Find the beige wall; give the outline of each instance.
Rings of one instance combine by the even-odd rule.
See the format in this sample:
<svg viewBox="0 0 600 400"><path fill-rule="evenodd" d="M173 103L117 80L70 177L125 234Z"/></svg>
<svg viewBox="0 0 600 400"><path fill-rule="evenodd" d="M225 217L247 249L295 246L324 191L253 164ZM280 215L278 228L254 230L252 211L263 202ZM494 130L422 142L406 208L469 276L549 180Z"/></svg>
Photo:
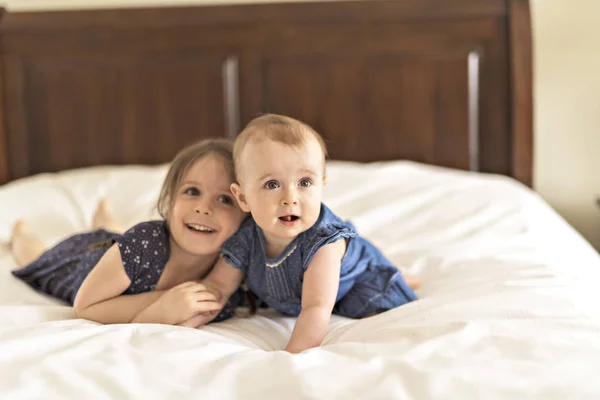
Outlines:
<svg viewBox="0 0 600 400"><path fill-rule="evenodd" d="M600 0L531 0L534 32L535 82L535 166L534 187L541 195L594 245L600 249L600 209L595 206L595 197L600 195L600 127ZM29 10L33 9L111 7L116 5L139 6L146 5L220 3L230 2L241 3L256 1L254 0L69 0L7 0L6 5L13 10ZM260 0L265 2L278 0Z"/></svg>
<svg viewBox="0 0 600 400"><path fill-rule="evenodd" d="M535 99L535 189L597 248L600 249L600 209L595 204L594 198L600 194L600 0L532 0L532 13L534 29L535 85L534 95Z"/></svg>

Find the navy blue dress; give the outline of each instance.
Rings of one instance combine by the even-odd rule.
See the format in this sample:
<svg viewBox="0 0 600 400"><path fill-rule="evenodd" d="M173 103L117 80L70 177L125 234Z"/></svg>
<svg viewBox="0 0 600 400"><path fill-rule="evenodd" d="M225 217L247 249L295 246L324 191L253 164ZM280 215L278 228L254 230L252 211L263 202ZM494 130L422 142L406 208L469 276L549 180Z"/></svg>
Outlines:
<svg viewBox="0 0 600 400"><path fill-rule="evenodd" d="M22 280L35 289L72 304L78 291L86 277L113 244L117 243L120 251L124 269L131 282L124 294L138 294L154 290L169 258L170 250L169 233L165 221L158 220L139 223L123 234L118 234L101 229L86 233L73 235L43 253L37 260L17 270L12 271L13 275ZM244 294L239 289L213 322L217 322L231 317L235 308L243 302Z"/></svg>
<svg viewBox="0 0 600 400"><path fill-rule="evenodd" d="M340 219L329 208L322 204L318 220L312 227L298 235L277 258L269 259L266 255L266 245L263 231L251 217L247 219L237 233L227 240L222 247L222 255L231 266L242 271L245 275L245 283L249 290L270 307L286 315L298 316L302 308L301 303L303 276L316 252L324 246L339 240L347 240L346 252L341 261L339 288L333 313L351 318L362 318L376 313L380 313L413 301L418 298L405 281L401 273L383 254L380 250L365 238L360 236L351 223Z"/></svg>

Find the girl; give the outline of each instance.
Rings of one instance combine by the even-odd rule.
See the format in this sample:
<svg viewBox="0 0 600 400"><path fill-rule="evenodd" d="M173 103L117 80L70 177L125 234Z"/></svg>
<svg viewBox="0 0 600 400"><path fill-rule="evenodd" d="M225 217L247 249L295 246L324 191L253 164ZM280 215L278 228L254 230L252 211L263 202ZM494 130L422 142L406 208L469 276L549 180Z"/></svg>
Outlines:
<svg viewBox="0 0 600 400"><path fill-rule="evenodd" d="M11 242L13 255L20 268L11 273L36 289L66 301L74 306L75 316L106 324L119 323L156 323L188 325L190 318L201 313L222 310L216 320L229 317L240 297L233 297L226 307L197 280L208 273L217 259L222 245L239 227L245 216L229 190L234 178L231 141L225 140L205 140L192 145L179 152L172 162L163 184L158 202L158 210L163 219L139 223L123 234L108 214L106 203L101 202L94 216L94 231L72 236L48 250L22 220L14 225Z"/></svg>
<svg viewBox="0 0 600 400"><path fill-rule="evenodd" d="M320 345L327 331L331 313L353 318L362 318L382 312L415 300L416 296L411 287L418 287L418 279L411 277L408 285L398 269L372 244L358 234L353 226L337 217L322 203L325 174L326 149L322 138L310 127L294 119L276 115L264 115L252 121L237 138L234 147L234 159L238 184L232 184L231 189L242 209L252 215L222 247L222 257L203 283L225 301L236 289L244 276L247 287L263 302L278 311L298 318L286 350L294 353ZM209 315L200 315L192 322L199 324L209 321Z"/></svg>

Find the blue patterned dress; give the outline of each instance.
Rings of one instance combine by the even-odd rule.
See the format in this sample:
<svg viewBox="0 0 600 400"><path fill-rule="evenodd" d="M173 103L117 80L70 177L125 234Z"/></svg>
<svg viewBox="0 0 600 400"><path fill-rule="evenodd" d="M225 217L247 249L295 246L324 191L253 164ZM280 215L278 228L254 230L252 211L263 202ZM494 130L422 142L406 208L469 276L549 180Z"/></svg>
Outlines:
<svg viewBox="0 0 600 400"><path fill-rule="evenodd" d="M109 248L116 242L119 248L124 269L131 282L124 294L138 294L154 290L169 258L170 252L169 232L165 221L157 220L139 223L123 234L118 234L101 229L86 233L73 235L43 253L39 258L28 265L12 272L14 276L24 281L35 289L67 302L72 305L76 295L84 280ZM234 309L243 302L244 295L239 289L214 321L221 321L232 316Z"/></svg>
<svg viewBox="0 0 600 400"><path fill-rule="evenodd" d="M416 295L405 281L400 271L370 242L359 235L351 223L343 221L322 203L318 220L312 227L296 237L279 256L273 259L267 258L264 233L251 217L247 219L237 233L227 240L222 247L222 255L231 266L244 272L246 287L268 306L286 315L298 316L301 310L301 301L303 276L316 252L325 245L344 239L347 243L346 252L341 261L340 278L334 313L351 318L361 318L386 311L417 299Z"/></svg>

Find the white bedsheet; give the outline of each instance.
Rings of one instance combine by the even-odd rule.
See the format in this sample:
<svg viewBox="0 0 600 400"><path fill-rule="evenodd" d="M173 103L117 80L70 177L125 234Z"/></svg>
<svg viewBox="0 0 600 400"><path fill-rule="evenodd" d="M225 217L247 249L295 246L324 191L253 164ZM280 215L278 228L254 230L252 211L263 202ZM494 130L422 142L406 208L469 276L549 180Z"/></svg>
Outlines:
<svg viewBox="0 0 600 400"><path fill-rule="evenodd" d="M361 166L349 163L331 162L326 193L327 204L341 216L352 219L360 231L383 249L404 271L420 274L424 282L419 301L375 317L358 321L334 317L324 345L296 356L282 352L295 321L267 311L248 319L236 319L197 330L159 325L102 325L72 318L71 309L58 301L35 292L9 274L14 265L5 244L13 221L25 217L49 245L87 227L98 198L106 196L113 201L117 218L127 226L148 218L166 167L102 167L31 177L0 188L0 398L12 399L199 399L480 399L513 398L532 399L596 399L600 394L600 380L595 376L600 368L600 295L597 289L600 267L600 256L533 192L506 178L466 173L407 162L392 162Z"/></svg>

